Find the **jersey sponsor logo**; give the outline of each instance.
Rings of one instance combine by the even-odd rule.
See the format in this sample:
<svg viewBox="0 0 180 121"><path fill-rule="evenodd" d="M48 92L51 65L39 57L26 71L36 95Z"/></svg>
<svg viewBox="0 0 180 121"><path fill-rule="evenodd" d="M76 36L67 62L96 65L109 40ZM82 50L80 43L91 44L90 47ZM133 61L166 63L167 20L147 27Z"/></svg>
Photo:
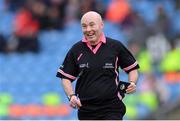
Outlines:
<svg viewBox="0 0 180 121"><path fill-rule="evenodd" d="M106 64L102 67L105 68L114 68L114 67L112 63L104 63Z"/></svg>
<svg viewBox="0 0 180 121"><path fill-rule="evenodd" d="M87 63L85 64L81 64L80 63L79 68L89 68L89 64Z"/></svg>

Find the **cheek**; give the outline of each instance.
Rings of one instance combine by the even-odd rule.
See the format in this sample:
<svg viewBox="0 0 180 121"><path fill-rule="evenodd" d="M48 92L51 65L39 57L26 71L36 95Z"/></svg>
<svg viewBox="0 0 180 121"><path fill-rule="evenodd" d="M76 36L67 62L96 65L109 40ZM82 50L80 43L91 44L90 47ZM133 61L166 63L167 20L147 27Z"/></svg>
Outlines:
<svg viewBox="0 0 180 121"><path fill-rule="evenodd" d="M87 29L87 27L81 27L81 28L82 31L86 31Z"/></svg>
<svg viewBox="0 0 180 121"><path fill-rule="evenodd" d="M97 34L100 34L101 32L100 28L99 30L98 28L96 31Z"/></svg>
<svg viewBox="0 0 180 121"><path fill-rule="evenodd" d="M95 26L97 27L94 27L94 30L97 32L101 31L103 29L99 26Z"/></svg>
<svg viewBox="0 0 180 121"><path fill-rule="evenodd" d="M86 32L86 30L84 29L82 29L82 33L85 34Z"/></svg>

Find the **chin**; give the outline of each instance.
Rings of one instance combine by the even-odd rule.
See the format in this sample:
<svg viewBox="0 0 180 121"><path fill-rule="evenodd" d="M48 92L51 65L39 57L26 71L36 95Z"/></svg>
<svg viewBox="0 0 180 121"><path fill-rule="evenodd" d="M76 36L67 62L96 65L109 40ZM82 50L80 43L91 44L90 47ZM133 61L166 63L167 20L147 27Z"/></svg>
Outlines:
<svg viewBox="0 0 180 121"><path fill-rule="evenodd" d="M88 39L89 42L96 42L96 40L94 39Z"/></svg>

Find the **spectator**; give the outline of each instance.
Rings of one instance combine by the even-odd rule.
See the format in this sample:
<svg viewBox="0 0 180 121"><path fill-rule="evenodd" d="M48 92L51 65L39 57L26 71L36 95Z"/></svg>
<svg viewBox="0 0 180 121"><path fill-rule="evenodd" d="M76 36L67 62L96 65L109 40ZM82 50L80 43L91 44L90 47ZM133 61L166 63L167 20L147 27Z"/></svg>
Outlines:
<svg viewBox="0 0 180 121"><path fill-rule="evenodd" d="M11 39L10 42L15 41L16 45L17 46L13 46L13 48L9 48L10 51L27 52L25 51L38 52L39 50L39 45L38 41L37 36L39 29L39 24L38 20L34 18L32 13L31 10L24 7L22 7L18 12L15 18L14 23L14 27L15 29L14 34L14 38L16 39Z"/></svg>
<svg viewBox="0 0 180 121"><path fill-rule="evenodd" d="M62 30L64 28L64 24L66 23L64 23L65 17L66 17L65 12L67 5L68 2L65 0L49 0L50 7L49 8L48 16L50 27L51 28L58 29Z"/></svg>
<svg viewBox="0 0 180 121"><path fill-rule="evenodd" d="M152 33L150 29L146 24L142 17L137 13L133 11L131 11L124 19L121 24L122 28L124 32L128 38L129 41L139 42L137 43L141 46L144 46L145 45L145 41Z"/></svg>
<svg viewBox="0 0 180 121"><path fill-rule="evenodd" d="M28 8L30 8L33 18L37 20L39 23L39 28L40 30L44 30L48 29L49 25L48 12L48 8L44 2L39 0L35 1L30 0L27 2L30 2L26 5L28 5Z"/></svg>
<svg viewBox="0 0 180 121"><path fill-rule="evenodd" d="M114 0L109 4L106 15L106 19L112 22L117 23L121 23L130 12L131 8L130 10L130 6L129 3L125 0Z"/></svg>
<svg viewBox="0 0 180 121"><path fill-rule="evenodd" d="M68 3L66 10L66 23L70 23L77 20L78 19L79 5L79 1L77 0L69 0Z"/></svg>
<svg viewBox="0 0 180 121"><path fill-rule="evenodd" d="M156 34L154 35L149 37L146 41L146 46L148 50L149 51L153 61L152 63L153 63L155 67L153 68L156 68L160 65L159 64L162 60L166 54L170 49L170 45L168 39L162 34ZM160 45L162 46L159 46Z"/></svg>
<svg viewBox="0 0 180 121"><path fill-rule="evenodd" d="M164 7L160 5L159 7L158 5L157 12L158 14L156 22L153 24L153 28L152 28L155 33L161 33L165 35L165 36L169 38L170 37L169 32L170 34L170 21L167 14L164 9Z"/></svg>
<svg viewBox="0 0 180 121"><path fill-rule="evenodd" d="M82 0L79 0L81 4L80 5L79 18L85 13L89 11L93 11L91 10L99 12L101 15L103 19L104 17L104 12L100 11L102 10L97 7L102 5L99 3L98 4L96 0L90 0L86 1Z"/></svg>

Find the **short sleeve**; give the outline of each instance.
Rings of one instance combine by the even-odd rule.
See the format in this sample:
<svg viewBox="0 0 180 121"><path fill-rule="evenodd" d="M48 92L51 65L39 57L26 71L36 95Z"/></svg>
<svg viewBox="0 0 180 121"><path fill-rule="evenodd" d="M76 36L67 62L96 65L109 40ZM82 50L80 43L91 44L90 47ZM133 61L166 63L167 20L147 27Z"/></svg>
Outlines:
<svg viewBox="0 0 180 121"><path fill-rule="evenodd" d="M70 49L65 58L63 63L58 70L56 76L60 78L64 78L68 79L72 81L75 80L78 74L78 69L74 58L75 58L73 54L73 53L72 49Z"/></svg>
<svg viewBox="0 0 180 121"><path fill-rule="evenodd" d="M118 51L119 49L119 55L118 56L119 60L119 64L121 68L122 69L127 73L128 73L132 70L137 69L139 68L139 64L138 63L134 57L128 49L121 43L120 42L118 49L119 47Z"/></svg>

